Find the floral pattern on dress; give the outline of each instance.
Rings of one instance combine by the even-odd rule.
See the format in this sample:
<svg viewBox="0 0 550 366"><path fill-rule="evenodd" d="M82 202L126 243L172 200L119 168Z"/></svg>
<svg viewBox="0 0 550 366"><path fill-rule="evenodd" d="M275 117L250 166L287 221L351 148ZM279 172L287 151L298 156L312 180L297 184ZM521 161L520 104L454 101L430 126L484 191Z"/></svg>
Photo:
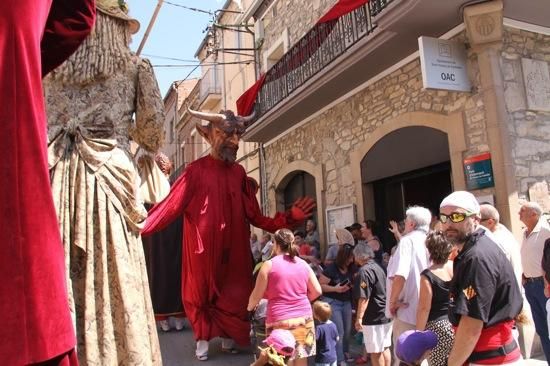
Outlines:
<svg viewBox="0 0 550 366"><path fill-rule="evenodd" d="M48 158L52 189L64 246L70 304L78 339L77 353L81 365L158 365L162 363L149 289L143 249L139 232L144 223L147 213L139 196L139 178L130 148L131 139L150 152L156 152L163 143L164 108L150 62L133 57L126 70L103 80L99 80L85 86L64 84L47 77L44 84L49 126Z"/></svg>

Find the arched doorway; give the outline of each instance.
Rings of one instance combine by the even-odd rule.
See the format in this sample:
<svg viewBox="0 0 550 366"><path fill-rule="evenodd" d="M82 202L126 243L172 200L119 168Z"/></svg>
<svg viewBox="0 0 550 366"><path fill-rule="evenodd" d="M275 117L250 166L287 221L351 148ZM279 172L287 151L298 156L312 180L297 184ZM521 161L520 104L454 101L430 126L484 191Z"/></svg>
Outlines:
<svg viewBox="0 0 550 366"><path fill-rule="evenodd" d="M363 189L363 206L365 210L365 219L374 218L379 224L377 233L381 238L387 251L396 243L393 236L386 230L389 220L402 220L407 207L414 205L419 205L429 208L434 215L438 213L439 204L444 197L452 191L452 183L451 160L447 133L434 128L423 126L411 126L397 129L389 133L376 142L363 158L360 163L361 169L361 181Z"/></svg>
<svg viewBox="0 0 550 366"><path fill-rule="evenodd" d="M306 196L314 198L317 198L315 177L307 172L299 170L291 173L286 176L278 187L277 211L284 211L290 208L296 199ZM316 210L314 210L312 218L318 225L319 223ZM305 224L297 229L305 230Z"/></svg>

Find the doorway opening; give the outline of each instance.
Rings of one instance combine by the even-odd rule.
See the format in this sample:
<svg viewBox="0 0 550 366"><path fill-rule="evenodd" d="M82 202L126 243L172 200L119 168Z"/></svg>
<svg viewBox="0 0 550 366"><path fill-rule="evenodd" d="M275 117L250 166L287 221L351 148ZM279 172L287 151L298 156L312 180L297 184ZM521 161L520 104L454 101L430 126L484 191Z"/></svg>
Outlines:
<svg viewBox="0 0 550 366"><path fill-rule="evenodd" d="M307 196L312 198L316 198L316 189L314 176L304 171L300 170L290 174L283 180L278 191L277 206L278 211L285 211L291 208L292 204L299 198ZM319 223L317 215L317 210L314 210L311 218L319 228ZM305 223L295 229L305 231Z"/></svg>
<svg viewBox="0 0 550 366"><path fill-rule="evenodd" d="M452 191L452 180L449 149L447 134L433 128L421 126L411 126L396 130L386 135L373 146L361 161L361 171L363 187L364 215L365 219L374 219L377 224L375 231L387 252L397 243L395 239L388 229L390 220L403 221L406 208L413 205L417 205L429 208L433 215L437 215L440 201Z"/></svg>

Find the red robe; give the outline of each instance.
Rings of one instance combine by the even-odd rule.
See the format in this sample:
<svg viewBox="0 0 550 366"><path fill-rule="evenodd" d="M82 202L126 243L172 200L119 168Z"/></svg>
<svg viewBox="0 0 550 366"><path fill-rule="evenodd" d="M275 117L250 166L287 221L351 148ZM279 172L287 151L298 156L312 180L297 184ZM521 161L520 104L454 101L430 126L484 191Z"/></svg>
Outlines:
<svg viewBox="0 0 550 366"><path fill-rule="evenodd" d="M253 287L252 274L252 259L249 242L250 232L250 224L271 232L296 223L289 215L278 213L274 219L262 215L256 198L257 186L253 180L247 177L244 168L236 163L228 164L208 156L191 163L186 169L183 174L174 184L168 197L163 201L151 209L142 235L146 235L166 226L180 214L184 215L184 229L182 272L182 292L184 307L197 340L209 340L215 337L233 338L239 345L248 345L250 328L246 310L248 299Z"/></svg>
<svg viewBox="0 0 550 366"><path fill-rule="evenodd" d="M0 350L0 365L25 365L54 359L55 364L69 362L76 341L69 309L65 277L64 256L50 188L46 152L47 135L41 76L57 66L77 48L79 43L89 34L95 17L94 0L1 0L0 5L0 149L0 236L2 240L0 247ZM69 352L69 357L58 356Z"/></svg>

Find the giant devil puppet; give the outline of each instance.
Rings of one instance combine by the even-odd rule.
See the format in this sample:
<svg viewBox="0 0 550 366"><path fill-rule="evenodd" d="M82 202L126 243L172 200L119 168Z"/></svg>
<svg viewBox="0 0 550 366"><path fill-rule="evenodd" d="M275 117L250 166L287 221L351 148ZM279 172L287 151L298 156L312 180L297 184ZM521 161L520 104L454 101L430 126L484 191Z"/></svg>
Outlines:
<svg viewBox="0 0 550 366"><path fill-rule="evenodd" d="M298 199L286 213L279 213L273 218L262 216L256 197L258 184L246 175L244 168L236 162L239 140L252 118L236 116L230 111L222 111L218 114L190 111L191 115L209 121L208 126L196 125L197 130L211 145L211 154L190 164L172 187L169 196L149 212L143 235L159 230L183 213L184 223L182 290L184 307L192 326L197 344L196 356L202 360L207 359L208 341L215 337L225 338L222 346L229 351L232 344L225 339L232 339L238 344L245 345L249 343L250 326L247 317L247 300L253 287L251 253L249 244L250 224L271 232L283 227L294 226L310 216L315 204L311 198Z"/></svg>

